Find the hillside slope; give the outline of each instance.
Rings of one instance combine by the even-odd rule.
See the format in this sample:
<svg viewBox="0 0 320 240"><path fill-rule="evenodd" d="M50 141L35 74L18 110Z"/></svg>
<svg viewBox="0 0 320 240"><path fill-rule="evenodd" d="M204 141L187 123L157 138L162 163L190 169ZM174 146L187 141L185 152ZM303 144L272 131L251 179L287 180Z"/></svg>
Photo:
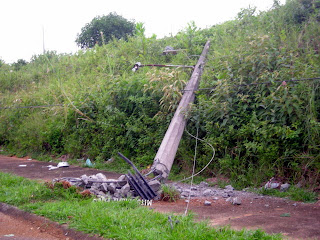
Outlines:
<svg viewBox="0 0 320 240"><path fill-rule="evenodd" d="M216 151L216 158L204 174L213 176L223 174L231 178L238 187L260 184L273 176L313 187L319 186L320 106L319 81L320 73L320 28L319 1L303 0L290 0L283 7L276 4L270 11L258 13L252 8L242 10L235 20L201 30L192 23L174 37L165 39L147 38L141 35L124 40L114 40L103 46L99 46L71 55L59 55L53 52L33 57L30 63L9 65L2 63L0 69L0 145L13 153L27 154L34 153L53 155L67 154L74 158L88 158L108 168L122 168L122 161L116 161L106 166L105 160L116 157L118 151L131 158L142 168L151 164L167 127L181 96L183 87L190 76L190 69L145 68L135 72L130 71L134 63L153 64L195 64L206 40L211 38L212 44L199 91L192 111L188 116L188 129L192 134L199 130L199 136L214 146ZM172 172L191 171L195 140L186 135L181 142ZM200 144L198 150L197 169L201 169L211 157L212 149L205 144ZM161 55L166 46L184 50L175 55Z"/></svg>

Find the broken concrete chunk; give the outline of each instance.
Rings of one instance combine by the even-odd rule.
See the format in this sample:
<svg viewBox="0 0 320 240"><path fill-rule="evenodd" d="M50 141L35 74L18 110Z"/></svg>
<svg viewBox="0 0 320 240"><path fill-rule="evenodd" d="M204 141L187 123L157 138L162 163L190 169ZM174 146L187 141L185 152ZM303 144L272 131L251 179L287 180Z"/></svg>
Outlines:
<svg viewBox="0 0 320 240"><path fill-rule="evenodd" d="M211 189L207 189L203 191L203 195L205 196L208 196L212 195L212 190Z"/></svg>
<svg viewBox="0 0 320 240"><path fill-rule="evenodd" d="M182 191L181 194L182 197L188 197L190 194L190 190L184 190L186 191Z"/></svg>
<svg viewBox="0 0 320 240"><path fill-rule="evenodd" d="M91 186L90 189L92 189L100 191L100 184L95 184Z"/></svg>
<svg viewBox="0 0 320 240"><path fill-rule="evenodd" d="M104 192L108 192L108 184L106 183L102 183L100 187L100 189Z"/></svg>
<svg viewBox="0 0 320 240"><path fill-rule="evenodd" d="M149 185L154 192L155 192L159 191L161 187L161 183L157 180L153 180L147 183L149 184Z"/></svg>
<svg viewBox="0 0 320 240"><path fill-rule="evenodd" d="M118 179L117 181L119 181L118 184L120 188L124 186L127 182L127 180L126 175L121 175Z"/></svg>
<svg viewBox="0 0 320 240"><path fill-rule="evenodd" d="M114 198L118 198L118 199L122 197L121 193L121 189L116 189L114 193Z"/></svg>
<svg viewBox="0 0 320 240"><path fill-rule="evenodd" d="M224 198L228 198L229 197L228 193L223 193L222 196Z"/></svg>
<svg viewBox="0 0 320 240"><path fill-rule="evenodd" d="M233 197L230 197L226 199L226 202L229 202L233 204L234 205L240 205L241 203L241 202L240 198L236 197L232 198Z"/></svg>
<svg viewBox="0 0 320 240"><path fill-rule="evenodd" d="M118 179L118 181L125 181L126 180L126 176L125 175L121 175Z"/></svg>
<svg viewBox="0 0 320 240"><path fill-rule="evenodd" d="M94 188L91 188L89 189L90 193L91 193L95 195L99 195L100 190L99 192L99 190Z"/></svg>
<svg viewBox="0 0 320 240"><path fill-rule="evenodd" d="M130 190L130 186L128 183L124 185L121 189L121 193L122 197L127 197L128 194Z"/></svg>
<svg viewBox="0 0 320 240"><path fill-rule="evenodd" d="M227 185L226 187L225 185L225 189L229 191L233 191L234 189L231 185Z"/></svg>
<svg viewBox="0 0 320 240"><path fill-rule="evenodd" d="M203 181L203 182L200 183L199 186L205 188L203 187L208 187L209 184L208 183Z"/></svg>
<svg viewBox="0 0 320 240"><path fill-rule="evenodd" d="M280 183L276 182L270 182L272 183L269 182L265 184L265 189L275 189L279 187L280 185Z"/></svg>
<svg viewBox="0 0 320 240"><path fill-rule="evenodd" d="M232 199L232 204L235 205L241 205L241 202L240 198L236 197Z"/></svg>
<svg viewBox="0 0 320 240"><path fill-rule="evenodd" d="M190 193L190 197L194 197L197 196L195 192L191 191Z"/></svg>
<svg viewBox="0 0 320 240"><path fill-rule="evenodd" d="M112 183L107 186L107 190L112 194L114 194L116 191L116 184L114 183Z"/></svg>
<svg viewBox="0 0 320 240"><path fill-rule="evenodd" d="M84 183L86 186L88 183L89 177L86 175L82 175L80 178Z"/></svg>
<svg viewBox="0 0 320 240"><path fill-rule="evenodd" d="M281 184L280 189L281 192L285 192L290 188L290 184L286 183L285 184Z"/></svg>
<svg viewBox="0 0 320 240"><path fill-rule="evenodd" d="M104 174L100 173L99 173L95 175L98 180L101 181L107 181L108 179L107 178Z"/></svg>

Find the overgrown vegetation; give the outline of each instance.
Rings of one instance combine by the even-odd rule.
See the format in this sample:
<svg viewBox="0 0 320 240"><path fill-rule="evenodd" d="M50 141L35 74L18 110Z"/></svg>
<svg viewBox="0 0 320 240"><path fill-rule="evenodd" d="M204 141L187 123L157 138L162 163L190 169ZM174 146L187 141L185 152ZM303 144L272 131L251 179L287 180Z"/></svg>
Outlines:
<svg viewBox="0 0 320 240"><path fill-rule="evenodd" d="M71 188L65 189L61 187L49 188L43 184L8 174L0 172L0 202L8 203L19 207L25 210L47 217L52 220L61 223L66 223L70 227L87 233L100 235L106 238L119 239L225 239L281 239L280 235L268 235L259 230L255 231L235 231L227 228L215 229L211 227L205 222L195 223L192 215L184 216L171 216L173 224L168 221L168 215L157 213L145 207L140 206L137 201L132 200L117 202L94 202L92 198L82 198Z"/></svg>
<svg viewBox="0 0 320 240"><path fill-rule="evenodd" d="M282 192L277 189L269 189L261 188L257 190L258 189L252 189L253 192L259 193L264 195L268 195L280 197L287 197L295 201L300 201L308 203L308 202L312 203L317 201L317 194L313 192L304 190L304 189L299 188L295 187L291 187L288 191Z"/></svg>
<svg viewBox="0 0 320 240"><path fill-rule="evenodd" d="M206 29L198 29L193 23L174 37L159 39L145 37L143 25L137 24L136 34L128 39L112 40L106 44L71 55L59 55L54 52L32 57L31 63L11 65L2 63L0 69L0 145L13 154L19 153L23 155L37 153L59 156L65 154L72 158L89 158L104 168L122 168L126 164L117 158L118 151L132 159L141 169L151 164L182 93L183 88L190 75L190 70L143 68L134 73L130 70L135 62L147 63L195 64L205 42L211 38L211 48L200 88L211 88L211 90L199 91L192 112L189 116L188 129L194 133L199 126L199 136L212 144L216 151L215 161L204 171L205 176L223 175L231 179L232 185L238 188L260 185L272 177L276 177L292 183L300 182L304 187L312 189L319 186L320 106L319 81L320 73L320 26L320 1L302 0L290 0L282 7L275 0L273 9L267 12L256 13L254 8L243 9L234 20ZM195 140L186 135L181 142L173 169L174 173L191 172ZM204 144L199 144L197 164L196 169L200 170L210 158L212 149ZM161 55L167 45L184 50L175 55ZM19 108L30 106L49 106L44 108ZM116 158L110 163L104 162L111 158ZM288 81L292 79L301 79L304 81Z"/></svg>
<svg viewBox="0 0 320 240"><path fill-rule="evenodd" d="M169 185L162 185L161 189L162 191L161 196L161 200L163 201L174 202L180 199L180 192L178 191L173 187Z"/></svg>

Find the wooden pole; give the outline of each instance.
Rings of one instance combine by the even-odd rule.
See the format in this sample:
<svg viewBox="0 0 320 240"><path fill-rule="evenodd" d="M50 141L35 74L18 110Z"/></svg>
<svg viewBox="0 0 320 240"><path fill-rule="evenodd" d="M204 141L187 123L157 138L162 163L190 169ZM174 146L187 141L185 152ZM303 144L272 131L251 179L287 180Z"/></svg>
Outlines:
<svg viewBox="0 0 320 240"><path fill-rule="evenodd" d="M160 146L156 155L154 161L152 168L153 172L157 175L161 175L161 179L166 179L170 172L177 150L184 131L187 120L184 115L189 111L190 105L194 101L195 97L195 92L198 88L200 79L203 69L205 62L206 56L209 50L210 44L209 40L205 45L201 55L195 67L191 77L185 88L189 90L191 89L194 91L185 91L180 102L178 107L173 117L165 135Z"/></svg>

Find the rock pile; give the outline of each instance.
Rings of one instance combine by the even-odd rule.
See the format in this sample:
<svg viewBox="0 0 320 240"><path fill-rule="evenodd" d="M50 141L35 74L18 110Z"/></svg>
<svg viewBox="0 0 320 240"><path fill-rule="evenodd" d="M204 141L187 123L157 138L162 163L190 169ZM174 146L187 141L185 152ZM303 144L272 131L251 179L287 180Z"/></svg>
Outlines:
<svg viewBox="0 0 320 240"><path fill-rule="evenodd" d="M95 175L86 176L88 175L83 175L79 178L63 177L65 178L54 179L53 182L61 181L65 181L70 182L70 184L84 189L90 191L91 194L95 195L99 198L114 200L118 200L121 198L133 198L138 196L138 195L133 188L129 183L125 175L121 175L118 179L108 179L103 173L99 173ZM159 181L153 180L148 182L149 186L151 187L154 192L160 194L160 189L161 185Z"/></svg>
<svg viewBox="0 0 320 240"><path fill-rule="evenodd" d="M225 201L229 202L234 205L240 205L241 203L241 199L245 193L244 191L237 191L230 185L225 186L224 189L220 188L213 187L209 187L208 183L204 182L202 182L198 185L193 185L190 189L190 185L181 183L171 183L170 185L180 192L181 198L188 198L189 196L195 198L205 198L206 200L203 205L210 206L211 204L211 200L215 201L221 199L225 199Z"/></svg>

